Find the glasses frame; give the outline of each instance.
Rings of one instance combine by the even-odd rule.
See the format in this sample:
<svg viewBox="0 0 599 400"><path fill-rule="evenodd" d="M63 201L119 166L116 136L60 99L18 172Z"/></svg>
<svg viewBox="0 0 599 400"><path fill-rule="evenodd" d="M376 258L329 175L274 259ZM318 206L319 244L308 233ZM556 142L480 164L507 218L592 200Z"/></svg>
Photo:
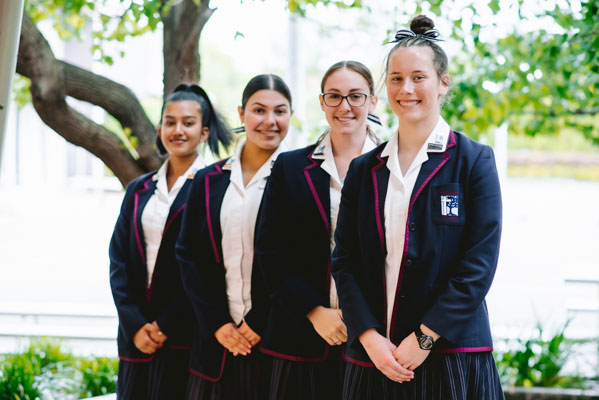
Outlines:
<svg viewBox="0 0 599 400"><path fill-rule="evenodd" d="M366 103L367 100L370 95L365 93L351 93L347 95L344 96L338 93L331 92L327 92L325 93L321 93L322 98L325 105L329 107L337 107L341 105L344 99L346 101L349 107L363 107ZM332 105L328 104L326 100L326 95L335 95L340 96L341 99L338 104ZM363 96L363 100L362 104L358 105L354 105L350 103L349 98L350 96L354 96L355 95L359 95Z"/></svg>

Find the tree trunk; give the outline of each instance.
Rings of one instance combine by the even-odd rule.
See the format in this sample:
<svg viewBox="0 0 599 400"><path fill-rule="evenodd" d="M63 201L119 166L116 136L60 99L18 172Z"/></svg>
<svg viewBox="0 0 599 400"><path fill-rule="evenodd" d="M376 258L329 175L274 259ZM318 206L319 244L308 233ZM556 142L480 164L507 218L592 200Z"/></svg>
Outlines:
<svg viewBox="0 0 599 400"><path fill-rule="evenodd" d="M164 68L164 86L163 99L181 82L199 83L200 73L199 39L204 26L215 10L208 7L209 0L202 0L198 6L194 0L184 0L169 10L168 14L162 14L164 34L163 42Z"/></svg>

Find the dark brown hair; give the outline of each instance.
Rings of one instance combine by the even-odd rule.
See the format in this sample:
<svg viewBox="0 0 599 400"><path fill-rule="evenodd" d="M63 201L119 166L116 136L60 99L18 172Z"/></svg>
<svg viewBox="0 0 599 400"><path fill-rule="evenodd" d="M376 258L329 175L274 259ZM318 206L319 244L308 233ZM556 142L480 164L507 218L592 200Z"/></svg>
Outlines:
<svg viewBox="0 0 599 400"><path fill-rule="evenodd" d="M231 142L231 133L229 129L221 116L214 108L207 94L201 87L196 84L180 83L171 94L167 96L162 107L160 121L162 125L162 117L166 104L173 102L190 100L198 103L202 119L202 128L208 127L210 131L207 142L209 148L215 154L219 154L219 142L226 148ZM159 136L156 139L156 144L158 151L161 156L166 156L168 153Z"/></svg>
<svg viewBox="0 0 599 400"><path fill-rule="evenodd" d="M341 61L334 64L326 71L322 79L321 84L321 93L324 92L324 88L327 80L331 74L341 69L347 69L355 72L362 76L366 81L370 91L369 95L374 95L375 91L375 87L371 72L365 65L357 61L345 60L346 61Z"/></svg>
<svg viewBox="0 0 599 400"><path fill-rule="evenodd" d="M261 90L273 90L281 94L288 100L291 109L292 103L292 97L288 85L278 75L272 74L262 74L254 77L249 81L244 89L242 96L242 109L244 109L250 97L255 93Z"/></svg>

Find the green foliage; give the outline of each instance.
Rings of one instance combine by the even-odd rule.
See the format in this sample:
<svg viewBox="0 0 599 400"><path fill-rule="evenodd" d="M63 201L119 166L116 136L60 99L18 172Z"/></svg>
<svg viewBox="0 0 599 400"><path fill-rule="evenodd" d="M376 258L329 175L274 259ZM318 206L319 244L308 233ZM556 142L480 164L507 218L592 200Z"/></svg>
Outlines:
<svg viewBox="0 0 599 400"><path fill-rule="evenodd" d="M512 30L505 33L507 27L491 22L484 26L479 21L498 21L499 18L483 18L489 13L498 16L500 12L493 1L480 9L471 4L464 8L473 16L471 25L459 20L454 21L452 38L464 43L464 51L453 60L450 71L455 81L454 90L455 98L446 108L450 125L467 133L491 130L507 120L511 132L534 136L538 134L555 134L565 128L574 128L591 142L599 145L599 62L595 54L599 48L599 0L590 0L568 3L564 9L555 5L550 11L530 0L522 1L511 7L516 7L521 19ZM543 20L542 29L523 30L531 26L540 25ZM531 9L542 10L535 15L524 14ZM575 12L577 3L581 9Z"/></svg>
<svg viewBox="0 0 599 400"><path fill-rule="evenodd" d="M588 340L577 340L567 339L564 334L568 324L567 323L548 339L544 338L542 326L538 323L534 337L525 340L519 338L507 343L513 349L496 355L497 365L503 385L522 386L529 387L533 386L548 387L583 387L584 379L578 375L572 376L566 376L562 374L562 370L567 361L576 354L576 346L588 342Z"/></svg>
<svg viewBox="0 0 599 400"><path fill-rule="evenodd" d="M118 363L118 359L106 358L74 357L70 352L63 349L61 341L44 338L42 339L32 339L28 347L23 352L19 353L0 355L0 400L33 400L42 398L47 399L76 399L97 396L115 392Z"/></svg>
<svg viewBox="0 0 599 400"><path fill-rule="evenodd" d="M19 74L15 74L13 82L13 99L19 109L23 107L27 104L31 103L31 94L29 88L31 83L30 79Z"/></svg>
<svg viewBox="0 0 599 400"><path fill-rule="evenodd" d="M310 6L315 6L321 4L326 6L331 5L341 8L357 8L362 7L362 0L345 0L347 1L339 0L288 0L288 7L290 11L299 15L305 16L307 8Z"/></svg>
<svg viewBox="0 0 599 400"><path fill-rule="evenodd" d="M80 390L80 398L87 398L116 392L116 385L118 366L118 358L89 358L79 360L77 365L83 376L82 379L83 384Z"/></svg>
<svg viewBox="0 0 599 400"><path fill-rule="evenodd" d="M93 26L91 51L98 60L112 66L115 56L105 53L104 46L105 42L114 41L123 42L127 36L138 36L157 29L162 19L162 14L168 12L168 10L176 0L146 0L142 1L126 0L121 0L117 3L110 0L25 0L25 10L35 22L51 18L55 29L61 39L66 40L80 36L82 29L86 26ZM122 52L118 52L121 57Z"/></svg>

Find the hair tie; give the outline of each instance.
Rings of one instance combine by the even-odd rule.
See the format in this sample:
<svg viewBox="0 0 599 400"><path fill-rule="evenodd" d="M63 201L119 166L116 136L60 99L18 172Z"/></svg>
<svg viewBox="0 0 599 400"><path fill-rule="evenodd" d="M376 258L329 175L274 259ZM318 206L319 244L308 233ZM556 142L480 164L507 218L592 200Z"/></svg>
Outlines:
<svg viewBox="0 0 599 400"><path fill-rule="evenodd" d="M234 133L240 133L245 132L245 126L242 125L242 126L235 128L234 127L231 131Z"/></svg>
<svg viewBox="0 0 599 400"><path fill-rule="evenodd" d="M208 106L213 110L215 110L210 100L208 95L203 88L196 84L192 83L191 84L185 83L180 83L173 91L172 93L182 91L188 91L193 93L205 99Z"/></svg>
<svg viewBox="0 0 599 400"><path fill-rule="evenodd" d="M367 115L367 119L372 122L381 126L382 126L382 124L380 118L376 115L372 113L370 113Z"/></svg>
<svg viewBox="0 0 599 400"><path fill-rule="evenodd" d="M434 29L428 30L422 34L418 34L410 30L406 29L400 29L395 35L394 39L385 43L385 44L390 43L397 43L405 39L418 38L428 41L432 43L442 41L444 40L437 38L440 34L438 30Z"/></svg>

